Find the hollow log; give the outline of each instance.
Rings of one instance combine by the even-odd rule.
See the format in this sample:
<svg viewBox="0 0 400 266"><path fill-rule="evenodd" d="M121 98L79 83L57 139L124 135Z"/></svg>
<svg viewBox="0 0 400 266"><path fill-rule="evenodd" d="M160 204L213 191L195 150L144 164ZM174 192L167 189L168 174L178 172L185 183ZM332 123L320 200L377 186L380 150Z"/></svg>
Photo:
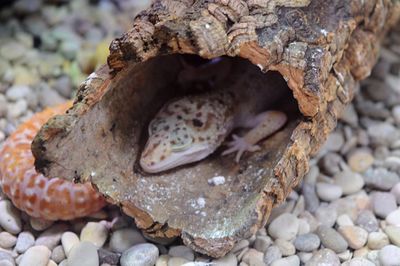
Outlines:
<svg viewBox="0 0 400 266"><path fill-rule="evenodd" d="M400 2L395 0L335 0L331 1L315 0L196 0L156 0L153 5L135 18L132 29L111 43L108 63L89 76L79 89L72 108L64 115L53 117L44 125L32 144L37 170L49 177L58 176L78 182L91 181L110 203L120 205L125 213L135 218L136 225L149 237L166 240L181 236L185 244L197 251L218 258L229 252L238 240L250 236L266 224L271 208L283 201L293 187L297 185L308 170L309 157L317 152L335 126L339 115L358 89L358 81L367 77L376 61L381 40L389 28L397 22L400 14ZM149 174L140 169L138 161L146 139L148 123L165 102L175 97L214 89L205 83L186 86L179 83L178 78L184 67L182 60L198 62L219 57L228 58L233 66L226 78L231 81L248 74L252 86L267 87L274 97L270 107L284 112L290 117L285 127L261 144L261 150L245 156L238 164L230 157L222 157L219 149L205 160L157 174ZM213 184L212 179L218 176L224 177L224 184Z"/></svg>

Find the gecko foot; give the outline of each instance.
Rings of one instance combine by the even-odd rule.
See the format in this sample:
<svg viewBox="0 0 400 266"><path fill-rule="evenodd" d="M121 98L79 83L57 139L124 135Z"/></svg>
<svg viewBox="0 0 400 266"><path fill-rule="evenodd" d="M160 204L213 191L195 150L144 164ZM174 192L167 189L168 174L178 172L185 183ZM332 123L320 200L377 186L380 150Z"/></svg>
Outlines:
<svg viewBox="0 0 400 266"><path fill-rule="evenodd" d="M245 140L245 138L237 136L238 135L233 134L232 136L233 140L228 143L229 148L222 153L223 156L236 152L237 152L235 159L236 162L238 163L240 159L244 152L248 151L253 152L260 150L260 146L256 145L254 145Z"/></svg>

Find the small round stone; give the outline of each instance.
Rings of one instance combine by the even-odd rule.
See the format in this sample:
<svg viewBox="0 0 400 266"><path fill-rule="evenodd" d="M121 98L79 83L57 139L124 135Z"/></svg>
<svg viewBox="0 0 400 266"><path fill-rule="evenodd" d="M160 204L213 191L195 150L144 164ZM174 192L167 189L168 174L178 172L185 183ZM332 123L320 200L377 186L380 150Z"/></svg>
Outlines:
<svg viewBox="0 0 400 266"><path fill-rule="evenodd" d="M391 243L396 244L394 245L400 246L400 228L396 226L388 225L384 230L384 231L389 238Z"/></svg>
<svg viewBox="0 0 400 266"><path fill-rule="evenodd" d="M59 245L54 248L51 255L51 258L54 262L59 263L65 259L66 257L64 250L62 246L63 245Z"/></svg>
<svg viewBox="0 0 400 266"><path fill-rule="evenodd" d="M154 245L149 243L142 243L144 244L139 244L134 246L123 252L120 260L121 266L153 266L157 260L158 256L159 256L159 252L158 248Z"/></svg>
<svg viewBox="0 0 400 266"><path fill-rule="evenodd" d="M68 228L69 227L65 224L61 223L62 224L56 224L41 233L35 242L35 245L42 245L46 246L51 250L55 247L60 243L63 232L65 232Z"/></svg>
<svg viewBox="0 0 400 266"><path fill-rule="evenodd" d="M242 258L242 262L244 262L248 264L249 265L262 265L263 263L263 253L256 250L252 248L251 248L246 251Z"/></svg>
<svg viewBox="0 0 400 266"><path fill-rule="evenodd" d="M46 246L42 246L38 245L39 246L34 246L29 248L23 255L21 260L19 264L19 266L23 266L42 265L47 265L47 262L48 264L50 258L51 252Z"/></svg>
<svg viewBox="0 0 400 266"><path fill-rule="evenodd" d="M335 131L337 132L332 132L328 137L324 145L321 149L324 150L336 152L340 151L340 150L344 143L344 139L343 134L339 131Z"/></svg>
<svg viewBox="0 0 400 266"><path fill-rule="evenodd" d="M364 180L367 186L373 188L380 190L389 190L395 186L400 180L399 176L396 173L389 171L385 168L378 168L374 169L370 168L364 174Z"/></svg>
<svg viewBox="0 0 400 266"><path fill-rule="evenodd" d="M268 247L266 252L264 254L264 262L266 265L270 265L273 261L280 259L282 256L282 254L280 250L277 246L273 245L269 247Z"/></svg>
<svg viewBox="0 0 400 266"><path fill-rule="evenodd" d="M308 262L306 262L305 266L319 266L323 265L336 266L340 266L340 261L338 257L332 250L326 248L320 250L314 254Z"/></svg>
<svg viewBox="0 0 400 266"><path fill-rule="evenodd" d="M100 264L104 264L117 265L119 262L120 258L120 254L118 253L111 252L105 249L101 248L98 251L99 258Z"/></svg>
<svg viewBox="0 0 400 266"><path fill-rule="evenodd" d="M98 266L99 264L99 259L97 251L97 247L91 242L83 241L78 244L73 246L69 253L67 261L68 261L68 266Z"/></svg>
<svg viewBox="0 0 400 266"><path fill-rule="evenodd" d="M286 240L280 239L276 239L274 243L280 250L283 256L289 256L294 255L296 250L294 245L290 242Z"/></svg>
<svg viewBox="0 0 400 266"><path fill-rule="evenodd" d="M380 262L382 266L391 266L400 265L400 248L393 245L389 245L382 248L379 253L379 262Z"/></svg>
<svg viewBox="0 0 400 266"><path fill-rule="evenodd" d="M298 256L294 255L292 256L291 256L283 258L276 260L272 263L271 262L270 266L299 266L300 264L300 260Z"/></svg>
<svg viewBox="0 0 400 266"><path fill-rule="evenodd" d="M347 161L348 161L348 164L353 171L356 172L360 173L364 172L372 165L374 161L374 157L372 155L371 151L370 151L366 149L356 149L349 153Z"/></svg>
<svg viewBox="0 0 400 266"><path fill-rule="evenodd" d="M219 259L215 260L212 261L212 265L217 266L233 266L238 264L238 263L237 259L235 255L231 253L230 253Z"/></svg>
<svg viewBox="0 0 400 266"><path fill-rule="evenodd" d="M311 252L317 249L320 245L320 240L318 236L318 235L311 233L307 233L309 234L305 234L297 236L294 242L294 245L297 250L304 252Z"/></svg>
<svg viewBox="0 0 400 266"><path fill-rule="evenodd" d="M332 228L322 225L320 226L319 226L316 232L320 239L322 244L327 248L332 250L337 253L339 253L343 252L348 248L348 244L344 238L335 230Z"/></svg>
<svg viewBox="0 0 400 266"><path fill-rule="evenodd" d="M279 238L287 240L289 240L293 239L296 235L298 231L299 227L299 222L297 217L292 214L288 213L284 213L279 216L273 220L270 224L268 228L268 231L269 235L275 239Z"/></svg>
<svg viewBox="0 0 400 266"><path fill-rule="evenodd" d="M359 174L354 172L348 171L344 171L342 172L338 172L338 173L334 175L334 180L335 184L341 187L343 195L348 195L353 194L361 190L364 185L364 181L362 176Z"/></svg>
<svg viewBox="0 0 400 266"><path fill-rule="evenodd" d="M310 232L311 231L311 227L307 220L303 218L300 218L299 221L299 226L298 235L306 234Z"/></svg>
<svg viewBox="0 0 400 266"><path fill-rule="evenodd" d="M324 201L328 201L329 202L337 199L341 197L343 192L342 193L342 188L339 186L334 184L324 183L317 183L316 186L316 191L319 198Z"/></svg>
<svg viewBox="0 0 400 266"><path fill-rule="evenodd" d="M354 224L349 215L345 214L343 214L339 216L338 217L336 221L336 223L339 227L342 226L349 226L354 225Z"/></svg>
<svg viewBox="0 0 400 266"><path fill-rule="evenodd" d="M53 226L54 221L47 220L38 218L30 217L30 224L34 230L35 229L37 231L42 231L48 229L52 224Z"/></svg>
<svg viewBox="0 0 400 266"><path fill-rule="evenodd" d="M337 211L334 205L326 205L321 204L316 211L314 215L319 222L319 223L328 227L332 227L335 223L338 215Z"/></svg>
<svg viewBox="0 0 400 266"><path fill-rule="evenodd" d="M343 226L338 229L339 233L343 236L351 248L356 249L358 249L362 247L366 244L368 236L368 232L362 228L357 226Z"/></svg>
<svg viewBox="0 0 400 266"><path fill-rule="evenodd" d="M375 266L375 264L367 259L359 257L357 257L343 263L342 266Z"/></svg>
<svg viewBox="0 0 400 266"><path fill-rule="evenodd" d="M355 224L363 228L368 232L374 232L378 230L379 229L379 225L377 220L374 214L369 210L364 210L360 212L355 222Z"/></svg>
<svg viewBox="0 0 400 266"><path fill-rule="evenodd" d="M254 248L259 251L261 252L265 252L270 245L272 244L272 239L268 236L261 235L257 236L255 241L254 244Z"/></svg>
<svg viewBox="0 0 400 266"><path fill-rule="evenodd" d="M21 232L18 236L16 244L16 251L19 253L24 253L28 248L32 247L35 243L35 239L32 233L28 231L23 231L25 232Z"/></svg>
<svg viewBox="0 0 400 266"><path fill-rule="evenodd" d="M190 261L187 260L183 258L179 257L171 257L168 261L168 266L181 266L189 264L188 266L193 266L195 265L190 265ZM146 265L144 264L138 264L138 265L142 266L140 265ZM123 266L125 265L123 265L122 264L122 263L120 264ZM136 265L135 263L134 265Z"/></svg>
<svg viewBox="0 0 400 266"><path fill-rule="evenodd" d="M9 200L4 200L0 201L0 226L8 232L15 235L17 234L21 231L22 227L20 215L20 213L12 204Z"/></svg>
<svg viewBox="0 0 400 266"><path fill-rule="evenodd" d="M397 208L396 201L395 197L391 193L385 192L376 192L372 194L372 207L375 214L379 217L384 219L392 212Z"/></svg>
<svg viewBox="0 0 400 266"><path fill-rule="evenodd" d="M306 211L307 210L312 213L315 212L319 205L319 199L316 193L315 184L304 182L302 186L302 193L304 197Z"/></svg>
<svg viewBox="0 0 400 266"><path fill-rule="evenodd" d="M388 214L388 215L385 220L386 220L387 224L396 226L400 226L400 209L397 209Z"/></svg>
<svg viewBox="0 0 400 266"><path fill-rule="evenodd" d="M141 234L141 233L134 229L130 228L124 228L117 230L111 235L110 242L110 249L115 252L119 252L121 253L129 248L134 245L147 242L144 238Z"/></svg>
<svg viewBox="0 0 400 266"><path fill-rule="evenodd" d="M4 232L0 232L0 247L3 248L7 249L11 248L16 244L17 238L13 235L5 231Z"/></svg>
<svg viewBox="0 0 400 266"><path fill-rule="evenodd" d="M368 248L374 250L378 250L389 244L389 239L388 237L385 233L381 232L371 232L370 234L369 232L367 243Z"/></svg>
<svg viewBox="0 0 400 266"><path fill-rule="evenodd" d="M397 204L400 204L400 183L398 183L391 189L391 193L395 196Z"/></svg>
<svg viewBox="0 0 400 266"><path fill-rule="evenodd" d="M68 255L74 245L77 245L80 241L78 237L75 233L67 231L62 234L61 241L65 253L68 257Z"/></svg>
<svg viewBox="0 0 400 266"><path fill-rule="evenodd" d="M168 254L169 255L172 257L181 257L186 259L190 261L193 261L194 259L194 254L193 250L183 245L179 245L181 246L172 246L169 251Z"/></svg>
<svg viewBox="0 0 400 266"><path fill-rule="evenodd" d="M83 228L80 235L80 239L81 241L85 241L93 243L98 248L102 247L107 239L108 235L108 230L105 226L104 224L97 222L88 222Z"/></svg>

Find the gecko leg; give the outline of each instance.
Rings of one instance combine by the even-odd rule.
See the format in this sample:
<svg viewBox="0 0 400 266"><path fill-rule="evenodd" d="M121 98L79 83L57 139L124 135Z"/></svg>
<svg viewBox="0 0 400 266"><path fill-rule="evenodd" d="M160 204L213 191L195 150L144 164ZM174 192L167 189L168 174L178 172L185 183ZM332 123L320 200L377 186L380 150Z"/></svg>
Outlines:
<svg viewBox="0 0 400 266"><path fill-rule="evenodd" d="M285 124L287 120L287 116L283 112L275 111L267 111L262 113L256 117L256 125L248 132L242 137L235 135L232 136L233 140L228 143L229 148L222 153L222 155L226 155L237 152L235 159L236 162L240 162L239 161L244 152L248 151L253 152L259 150L260 146L256 145L259 141L269 136L281 128Z"/></svg>

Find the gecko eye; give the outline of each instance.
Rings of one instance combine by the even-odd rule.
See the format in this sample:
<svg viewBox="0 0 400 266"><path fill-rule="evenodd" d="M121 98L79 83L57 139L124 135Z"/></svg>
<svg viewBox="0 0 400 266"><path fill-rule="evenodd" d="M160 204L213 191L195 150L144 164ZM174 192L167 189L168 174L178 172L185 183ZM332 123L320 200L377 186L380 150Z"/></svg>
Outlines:
<svg viewBox="0 0 400 266"><path fill-rule="evenodd" d="M185 129L186 128L179 128L172 131L170 137L171 149L173 152L177 152L185 150L192 144L192 138L190 137Z"/></svg>

